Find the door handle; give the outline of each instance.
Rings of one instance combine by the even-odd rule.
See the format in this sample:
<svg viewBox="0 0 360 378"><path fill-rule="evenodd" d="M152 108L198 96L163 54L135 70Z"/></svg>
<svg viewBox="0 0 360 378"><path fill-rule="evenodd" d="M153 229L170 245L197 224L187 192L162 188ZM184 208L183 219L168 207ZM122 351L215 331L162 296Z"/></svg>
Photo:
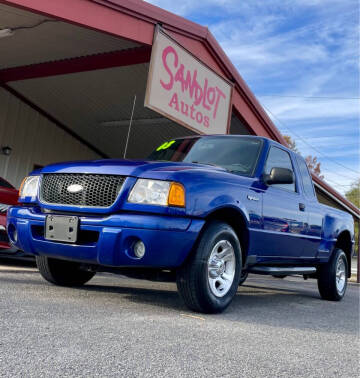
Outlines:
<svg viewBox="0 0 360 378"><path fill-rule="evenodd" d="M299 203L299 210L301 211L305 211L305 207L306 207L304 203Z"/></svg>

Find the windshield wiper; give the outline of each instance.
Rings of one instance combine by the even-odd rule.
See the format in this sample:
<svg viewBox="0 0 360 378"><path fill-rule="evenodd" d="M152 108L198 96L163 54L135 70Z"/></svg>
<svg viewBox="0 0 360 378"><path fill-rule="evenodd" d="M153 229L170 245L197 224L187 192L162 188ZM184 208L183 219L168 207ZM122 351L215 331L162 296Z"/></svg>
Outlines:
<svg viewBox="0 0 360 378"><path fill-rule="evenodd" d="M213 163L208 163L196 161L192 161L191 163L200 164L214 166L219 167L221 167Z"/></svg>
<svg viewBox="0 0 360 378"><path fill-rule="evenodd" d="M191 163L206 165L217 167L217 168L221 168L227 171L228 171L227 169L222 166L212 163L199 162L197 161L192 161Z"/></svg>

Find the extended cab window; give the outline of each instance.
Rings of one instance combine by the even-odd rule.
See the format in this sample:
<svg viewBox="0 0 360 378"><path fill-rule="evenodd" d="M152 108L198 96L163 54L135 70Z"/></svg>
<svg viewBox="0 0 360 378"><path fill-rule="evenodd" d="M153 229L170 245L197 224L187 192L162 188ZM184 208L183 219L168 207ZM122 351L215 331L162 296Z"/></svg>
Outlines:
<svg viewBox="0 0 360 378"><path fill-rule="evenodd" d="M265 174L270 174L272 168L276 167L289 169L293 172L293 167L289 153L279 148L275 147L271 147L267 160L265 167ZM274 184L271 186L291 191L296 192L295 183L291 184Z"/></svg>
<svg viewBox="0 0 360 378"><path fill-rule="evenodd" d="M313 197L315 196L314 191L312 180L307 166L305 161L304 160L301 156L297 155L296 157L298 164L300 172L304 190L305 195L308 197Z"/></svg>

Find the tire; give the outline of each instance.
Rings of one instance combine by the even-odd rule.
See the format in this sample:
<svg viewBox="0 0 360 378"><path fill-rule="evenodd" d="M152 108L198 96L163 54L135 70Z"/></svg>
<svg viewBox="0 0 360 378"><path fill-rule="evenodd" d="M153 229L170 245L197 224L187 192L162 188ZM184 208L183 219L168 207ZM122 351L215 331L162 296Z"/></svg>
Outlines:
<svg viewBox="0 0 360 378"><path fill-rule="evenodd" d="M319 292L322 298L326 300L335 301L340 301L344 297L346 290L347 286L348 270L348 264L346 255L343 250L339 249L335 249L329 262L323 265L318 268L318 286Z"/></svg>
<svg viewBox="0 0 360 378"><path fill-rule="evenodd" d="M242 270L239 282L239 286L240 286L245 282L248 277L248 272L246 270Z"/></svg>
<svg viewBox="0 0 360 378"><path fill-rule="evenodd" d="M242 263L241 250L240 243L236 234L232 228L227 224L219 221L212 221L204 227L206 227L199 240L194 251L183 265L177 272L177 287L180 294L186 305L193 311L205 313L219 313L223 311L228 307L236 293L240 279ZM222 260L223 253L225 255Z"/></svg>
<svg viewBox="0 0 360 378"><path fill-rule="evenodd" d="M56 259L43 256L36 256L36 263L42 277L49 282L56 285L72 287L73 286L82 286L92 278L95 274L95 272L84 271L80 269L80 264L73 262Z"/></svg>

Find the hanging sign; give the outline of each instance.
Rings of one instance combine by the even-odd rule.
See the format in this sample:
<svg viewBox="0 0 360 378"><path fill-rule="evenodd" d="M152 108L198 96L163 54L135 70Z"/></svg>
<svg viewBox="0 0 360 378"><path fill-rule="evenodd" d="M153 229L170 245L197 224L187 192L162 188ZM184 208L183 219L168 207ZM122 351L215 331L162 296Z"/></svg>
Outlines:
<svg viewBox="0 0 360 378"><path fill-rule="evenodd" d="M231 106L232 85L200 61L157 27L153 45L148 79L145 100L145 106L201 134L226 134L228 130Z"/></svg>

